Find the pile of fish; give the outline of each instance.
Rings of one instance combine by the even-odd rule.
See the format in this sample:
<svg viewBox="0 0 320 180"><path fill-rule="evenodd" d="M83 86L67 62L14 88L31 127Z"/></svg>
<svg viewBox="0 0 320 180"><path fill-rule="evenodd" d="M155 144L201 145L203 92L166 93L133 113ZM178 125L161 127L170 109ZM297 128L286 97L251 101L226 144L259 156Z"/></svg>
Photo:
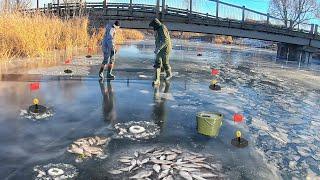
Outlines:
<svg viewBox="0 0 320 180"><path fill-rule="evenodd" d="M154 138L160 133L160 129L155 123L151 122L141 121L137 122L133 121L131 121L127 123L119 123L115 125L115 129L117 130L117 138L128 138L134 140L149 139Z"/></svg>
<svg viewBox="0 0 320 180"><path fill-rule="evenodd" d="M26 110L21 110L20 112L20 116L27 119L35 120L39 120L46 119L53 116L54 112L52 108L47 108L47 111L45 113L39 114L34 113L30 112L29 112Z"/></svg>
<svg viewBox="0 0 320 180"><path fill-rule="evenodd" d="M209 161L212 162L212 157L205 157L204 155L197 153L185 151L178 149L153 148L142 152L134 152L134 156L124 156L120 157L118 161L120 162L123 167L109 171L110 174L115 175L125 175L122 177L129 177L129 179L162 179L164 180L181 179L193 180L192 179L200 180L222 178L221 169L221 165L209 163Z"/></svg>
<svg viewBox="0 0 320 180"><path fill-rule="evenodd" d="M109 143L111 139L107 137L106 138L102 137L95 136L95 137L82 138L75 141L69 146L67 151L74 154L78 155L76 162L80 162L84 159L89 158L95 156L99 158L103 159L107 157L104 152L104 146L108 144Z"/></svg>
<svg viewBox="0 0 320 180"><path fill-rule="evenodd" d="M50 164L42 166L39 165L35 166L33 170L37 173L35 177L35 180L56 180L69 179L73 179L77 177L78 175L78 171L73 165L67 164L58 163L60 164L54 164L50 163Z"/></svg>

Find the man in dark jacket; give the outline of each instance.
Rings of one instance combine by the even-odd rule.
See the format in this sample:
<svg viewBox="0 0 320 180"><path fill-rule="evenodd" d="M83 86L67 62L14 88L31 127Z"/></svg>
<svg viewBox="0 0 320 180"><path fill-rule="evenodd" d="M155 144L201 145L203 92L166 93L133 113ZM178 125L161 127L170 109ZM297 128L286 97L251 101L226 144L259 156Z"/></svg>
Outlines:
<svg viewBox="0 0 320 180"><path fill-rule="evenodd" d="M169 32L166 26L160 22L156 17L149 25L149 26L153 27L153 28L155 32L155 42L156 48L154 52L156 54L156 58L154 66L155 70L155 77L153 83L153 85L159 85L160 83L160 79L161 67L163 67L166 72L166 75L165 80L169 80L172 76L171 68L169 62L169 58L172 48L171 40L170 37Z"/></svg>

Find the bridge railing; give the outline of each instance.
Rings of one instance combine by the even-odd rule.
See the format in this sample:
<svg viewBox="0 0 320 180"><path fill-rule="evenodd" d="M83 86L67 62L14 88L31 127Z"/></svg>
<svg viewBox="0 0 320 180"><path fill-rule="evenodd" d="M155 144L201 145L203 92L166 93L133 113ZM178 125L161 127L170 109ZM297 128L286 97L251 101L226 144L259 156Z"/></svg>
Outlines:
<svg viewBox="0 0 320 180"><path fill-rule="evenodd" d="M190 16L188 15L203 17L214 18L217 20L223 20L236 21L244 24L253 24L270 26L283 29L288 29L290 30L313 34L318 34L318 26L312 24L302 23L291 28L289 22L285 24L283 20L276 17L274 17L267 13L263 13L247 8L244 6L239 6L217 0L181 0L177 1L173 0L108 0L107 3L101 2L72 3L62 4L50 4L46 7L38 9L39 11L63 12L63 14L68 14L71 10L73 13L77 10L84 9L84 11L89 12L94 9L104 9L102 8L135 11L145 11L166 14L166 13L184 16ZM37 9L29 9L28 12L36 12Z"/></svg>

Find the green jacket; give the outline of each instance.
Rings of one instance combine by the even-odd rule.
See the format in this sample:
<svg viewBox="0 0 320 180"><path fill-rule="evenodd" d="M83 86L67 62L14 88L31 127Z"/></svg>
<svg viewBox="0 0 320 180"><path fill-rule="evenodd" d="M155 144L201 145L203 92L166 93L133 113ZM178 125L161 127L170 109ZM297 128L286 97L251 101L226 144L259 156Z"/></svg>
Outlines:
<svg viewBox="0 0 320 180"><path fill-rule="evenodd" d="M156 18L148 25L152 27L153 27L156 33L155 36L155 42L156 48L160 51L165 48L165 49L170 50L171 50L172 47L171 40L167 27L163 24Z"/></svg>

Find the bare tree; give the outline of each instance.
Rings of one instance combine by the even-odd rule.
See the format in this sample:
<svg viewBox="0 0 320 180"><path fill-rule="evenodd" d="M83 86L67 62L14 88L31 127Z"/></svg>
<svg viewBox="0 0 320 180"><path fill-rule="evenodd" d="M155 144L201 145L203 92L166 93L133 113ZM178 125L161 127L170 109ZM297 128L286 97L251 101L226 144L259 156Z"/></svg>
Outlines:
<svg viewBox="0 0 320 180"><path fill-rule="evenodd" d="M283 21L285 26L288 27L292 28L298 25L299 24L307 22L312 19L315 18L318 13L318 9L319 5L317 1L318 0L270 0L269 9L270 14L279 18Z"/></svg>
<svg viewBox="0 0 320 180"><path fill-rule="evenodd" d="M10 12L22 9L26 9L31 7L31 0L2 0L1 3L1 10L5 12Z"/></svg>

